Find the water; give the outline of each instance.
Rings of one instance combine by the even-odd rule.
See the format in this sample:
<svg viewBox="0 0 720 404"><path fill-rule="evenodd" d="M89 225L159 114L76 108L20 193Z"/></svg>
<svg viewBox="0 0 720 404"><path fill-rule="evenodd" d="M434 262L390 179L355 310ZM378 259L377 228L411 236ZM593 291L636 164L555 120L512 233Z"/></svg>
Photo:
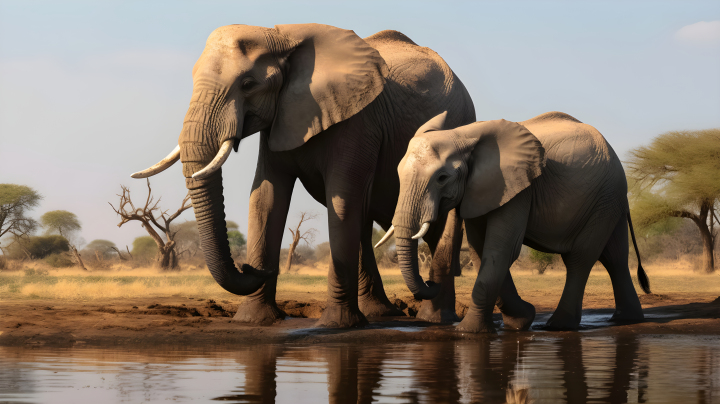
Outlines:
<svg viewBox="0 0 720 404"><path fill-rule="evenodd" d="M231 350L204 351L148 349L40 349L0 348L0 403L143 403L188 402L268 403L503 403L508 402L559 403L609 402L614 403L720 403L720 336L591 336L581 333L565 333L560 337L545 336L541 333L516 333L472 341L350 345L344 344L305 346L279 345L254 345Z"/></svg>

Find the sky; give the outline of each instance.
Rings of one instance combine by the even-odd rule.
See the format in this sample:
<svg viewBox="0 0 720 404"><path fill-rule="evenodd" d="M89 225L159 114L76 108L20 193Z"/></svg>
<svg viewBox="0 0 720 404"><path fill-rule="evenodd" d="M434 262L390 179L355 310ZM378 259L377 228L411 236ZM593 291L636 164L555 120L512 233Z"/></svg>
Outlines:
<svg viewBox="0 0 720 404"><path fill-rule="evenodd" d="M210 33L217 27L237 23L269 27L293 23L322 23L353 30L363 38L383 29L395 29L439 53L464 83L474 101L478 120L505 119L519 122L548 111L563 111L599 129L623 160L630 149L646 144L656 135L673 130L690 130L720 127L720 1L534 1L470 2L378 1L156 1L54 2L1 0L0 5L0 182L29 185L45 197L32 214L36 218L48 211L61 209L76 213L82 223L83 240L108 239L123 247L145 233L136 221L118 228L119 218L107 203L117 204L121 184L130 187L134 199L145 200L146 183L128 176L157 162L175 146L192 91L191 71ZM248 200L257 160L258 134L243 140L238 153L233 153L223 168L227 217L238 223L243 234L247 229ZM151 179L153 194L161 197L160 207L175 212L186 193L180 163ZM317 229L316 243L328 240L326 209L311 198L297 182L288 218L288 225L298 221L300 211L315 211L319 217L308 224ZM189 209L177 221L195 220ZM286 231L284 246L291 241Z"/></svg>

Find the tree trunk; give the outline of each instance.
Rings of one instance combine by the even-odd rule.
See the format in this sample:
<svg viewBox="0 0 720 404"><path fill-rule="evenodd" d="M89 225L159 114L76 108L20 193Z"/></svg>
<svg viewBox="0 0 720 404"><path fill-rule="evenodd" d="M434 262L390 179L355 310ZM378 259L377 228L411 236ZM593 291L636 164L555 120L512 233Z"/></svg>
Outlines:
<svg viewBox="0 0 720 404"><path fill-rule="evenodd" d="M700 231L703 244L703 258L702 262L703 268L706 273L712 273L715 271L714 264L714 251L713 238L708 228L700 227Z"/></svg>
<svg viewBox="0 0 720 404"><path fill-rule="evenodd" d="M297 245L299 243L299 239L294 238L289 247L287 260L286 261L285 269L285 273L289 273L291 268L292 260L293 255Z"/></svg>
<svg viewBox="0 0 720 404"><path fill-rule="evenodd" d="M85 267L81 257L76 248L74 245L71 245L69 246L72 253L78 264L82 269L87 271L87 268Z"/></svg>

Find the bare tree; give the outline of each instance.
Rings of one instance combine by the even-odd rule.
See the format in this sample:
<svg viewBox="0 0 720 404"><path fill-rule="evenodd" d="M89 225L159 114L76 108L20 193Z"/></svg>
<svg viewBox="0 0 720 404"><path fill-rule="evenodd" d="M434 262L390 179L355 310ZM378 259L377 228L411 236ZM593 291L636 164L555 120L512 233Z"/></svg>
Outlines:
<svg viewBox="0 0 720 404"><path fill-rule="evenodd" d="M168 210L162 211L158 206L160 199L154 201L149 181L147 179L148 193L144 207L136 208L131 199L130 190L126 187L121 185L122 194L118 194L120 201L117 209L110 203L109 203L113 210L121 217L121 221L118 225L119 228L124 224L132 220L140 221L142 225L158 246L158 252L155 260L157 266L163 269L175 269L178 265L174 238L177 231L171 230L171 222L175 219L183 212L191 207L189 194L184 198L180 207L175 213L168 215ZM162 232L165 236L165 241L158 232Z"/></svg>
<svg viewBox="0 0 720 404"><path fill-rule="evenodd" d="M302 233L301 233L300 229L303 223L316 218L317 214L305 212L300 212L300 220L295 230L288 228L293 238L289 246L288 255L285 267L285 273L289 273L297 244L302 240L308 245L313 244L317 230L313 228L311 228Z"/></svg>

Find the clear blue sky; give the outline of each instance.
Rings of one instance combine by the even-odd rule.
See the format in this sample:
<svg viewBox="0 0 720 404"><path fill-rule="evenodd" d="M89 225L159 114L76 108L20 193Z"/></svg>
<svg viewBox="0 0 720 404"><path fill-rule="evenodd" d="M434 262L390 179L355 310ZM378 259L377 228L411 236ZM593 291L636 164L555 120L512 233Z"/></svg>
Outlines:
<svg viewBox="0 0 720 404"><path fill-rule="evenodd" d="M129 174L155 163L175 146L192 90L191 69L211 31L219 26L236 23L271 27L276 24L318 22L353 30L362 37L384 29L395 29L438 52L464 82L475 102L478 119L524 120L547 111L560 110L598 128L623 159L629 149L646 143L655 135L672 130L720 127L720 2L544 1L523 2L321 1L312 2L172 1L41 2L37 1L0 1L0 183L27 184L46 197L34 215L61 208L77 213L82 222L84 240L109 239L123 246L145 232L136 222L117 228L118 219L106 202L116 203L120 184L129 185L139 200L145 196L144 182L130 179ZM257 158L258 135L243 141L239 153L231 155L225 170L226 214L246 231L249 193ZM166 209L176 209L187 190L178 165L151 180ZM314 210L321 214L313 225L319 230L318 242L328 240L325 209L309 197L298 182L288 221L295 221L300 210ZM194 220L190 210L178 220Z"/></svg>

